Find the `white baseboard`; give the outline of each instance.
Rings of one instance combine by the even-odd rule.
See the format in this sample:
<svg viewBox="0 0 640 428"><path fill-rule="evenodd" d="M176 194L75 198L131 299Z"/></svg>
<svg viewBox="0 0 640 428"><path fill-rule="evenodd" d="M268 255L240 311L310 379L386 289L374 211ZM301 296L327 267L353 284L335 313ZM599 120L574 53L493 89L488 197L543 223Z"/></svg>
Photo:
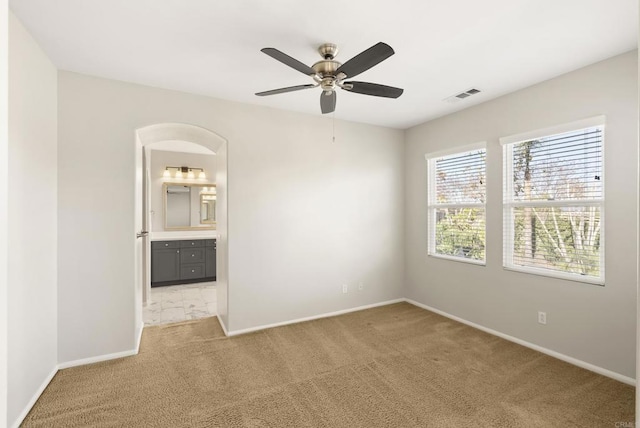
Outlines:
<svg viewBox="0 0 640 428"><path fill-rule="evenodd" d="M144 327L144 325L143 323L139 330L137 334L136 347L136 354L138 354L139 353L141 340Z"/></svg>
<svg viewBox="0 0 640 428"><path fill-rule="evenodd" d="M225 335L226 336L228 337L229 336L227 328L222 319L219 315L217 316L216 316L221 327Z"/></svg>
<svg viewBox="0 0 640 428"><path fill-rule="evenodd" d="M234 331L224 332L228 336L234 336L277 327L308 321L324 318L331 317L381 306L384 306L396 303L404 302L405 298L401 298L392 300L356 307L343 310L306 317L270 324Z"/></svg>
<svg viewBox="0 0 640 428"><path fill-rule="evenodd" d="M139 352L142 334L143 333L144 325L142 325L138 330L136 337L136 342L135 349L125 351L82 359L72 361L58 364L58 369L63 369L89 364L120 358L137 355Z"/></svg>
<svg viewBox="0 0 640 428"><path fill-rule="evenodd" d="M483 326L464 319L410 299L403 299L408 303L438 314L480 330L545 354L571 364L624 383L632 386L636 386L636 380L632 378L592 364L540 346L526 341Z"/></svg>
<svg viewBox="0 0 640 428"><path fill-rule="evenodd" d="M123 351L121 352L103 355L82 359L61 363L58 365L58 369L63 369L95 363L109 360L131 356L135 355L139 352L136 348L131 350Z"/></svg>
<svg viewBox="0 0 640 428"><path fill-rule="evenodd" d="M18 428L24 420L41 395L49 384L55 375L58 371L58 367L56 365L49 374L44 380L40 386L36 391L31 399L27 404L16 420L12 426L14 428Z"/></svg>

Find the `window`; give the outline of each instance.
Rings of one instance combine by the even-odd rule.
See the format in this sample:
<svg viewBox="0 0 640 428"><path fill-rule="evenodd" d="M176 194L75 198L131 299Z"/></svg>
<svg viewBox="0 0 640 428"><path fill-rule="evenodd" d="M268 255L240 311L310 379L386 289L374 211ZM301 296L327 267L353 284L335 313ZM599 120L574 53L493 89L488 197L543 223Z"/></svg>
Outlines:
<svg viewBox="0 0 640 428"><path fill-rule="evenodd" d="M486 150L483 144L467 147L458 153L427 155L428 168L428 255L484 264L485 259L485 196L486 192L485 175L485 166Z"/></svg>
<svg viewBox="0 0 640 428"><path fill-rule="evenodd" d="M519 139L512 137L502 140L504 155L504 267L533 273L600 284L604 283L604 259L603 222L604 212L603 159L603 119L597 118L572 125L573 129L534 138ZM588 122L598 122L597 126L585 126Z"/></svg>

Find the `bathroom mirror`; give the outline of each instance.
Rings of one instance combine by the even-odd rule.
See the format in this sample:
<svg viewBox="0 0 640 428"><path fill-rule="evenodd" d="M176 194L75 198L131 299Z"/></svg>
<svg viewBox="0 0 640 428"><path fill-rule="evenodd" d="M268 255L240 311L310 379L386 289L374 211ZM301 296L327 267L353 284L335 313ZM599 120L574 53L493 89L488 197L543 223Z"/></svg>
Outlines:
<svg viewBox="0 0 640 428"><path fill-rule="evenodd" d="M214 192L213 194L201 193L200 196L200 224L216 224L216 195Z"/></svg>
<svg viewBox="0 0 640 428"><path fill-rule="evenodd" d="M165 230L200 230L215 229L215 208L216 188L214 183L177 183L163 183Z"/></svg>

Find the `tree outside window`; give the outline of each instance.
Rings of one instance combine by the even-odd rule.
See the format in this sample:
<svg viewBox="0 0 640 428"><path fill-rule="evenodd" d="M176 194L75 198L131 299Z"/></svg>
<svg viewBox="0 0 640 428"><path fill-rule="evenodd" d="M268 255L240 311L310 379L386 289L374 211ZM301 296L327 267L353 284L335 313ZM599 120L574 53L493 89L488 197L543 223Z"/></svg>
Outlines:
<svg viewBox="0 0 640 428"><path fill-rule="evenodd" d="M486 148L481 148L463 151L443 156L428 158L429 189L428 194L429 237L428 242L429 255L483 263L485 259L485 210L486 188Z"/></svg>
<svg viewBox="0 0 640 428"><path fill-rule="evenodd" d="M603 243L601 239L604 197L603 186L603 127L594 127L505 145L505 202L504 207L505 233L505 268L528 268L545 271L549 274L566 274L603 282Z"/></svg>

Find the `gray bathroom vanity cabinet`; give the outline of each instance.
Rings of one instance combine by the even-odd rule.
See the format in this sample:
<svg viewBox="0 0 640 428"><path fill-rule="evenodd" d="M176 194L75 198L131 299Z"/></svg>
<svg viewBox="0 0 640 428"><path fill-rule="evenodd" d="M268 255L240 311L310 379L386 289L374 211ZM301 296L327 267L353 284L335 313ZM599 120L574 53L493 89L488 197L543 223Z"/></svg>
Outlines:
<svg viewBox="0 0 640 428"><path fill-rule="evenodd" d="M202 282L215 281L216 277L216 239L197 239L193 240L179 240L151 241L151 287L170 285Z"/></svg>

